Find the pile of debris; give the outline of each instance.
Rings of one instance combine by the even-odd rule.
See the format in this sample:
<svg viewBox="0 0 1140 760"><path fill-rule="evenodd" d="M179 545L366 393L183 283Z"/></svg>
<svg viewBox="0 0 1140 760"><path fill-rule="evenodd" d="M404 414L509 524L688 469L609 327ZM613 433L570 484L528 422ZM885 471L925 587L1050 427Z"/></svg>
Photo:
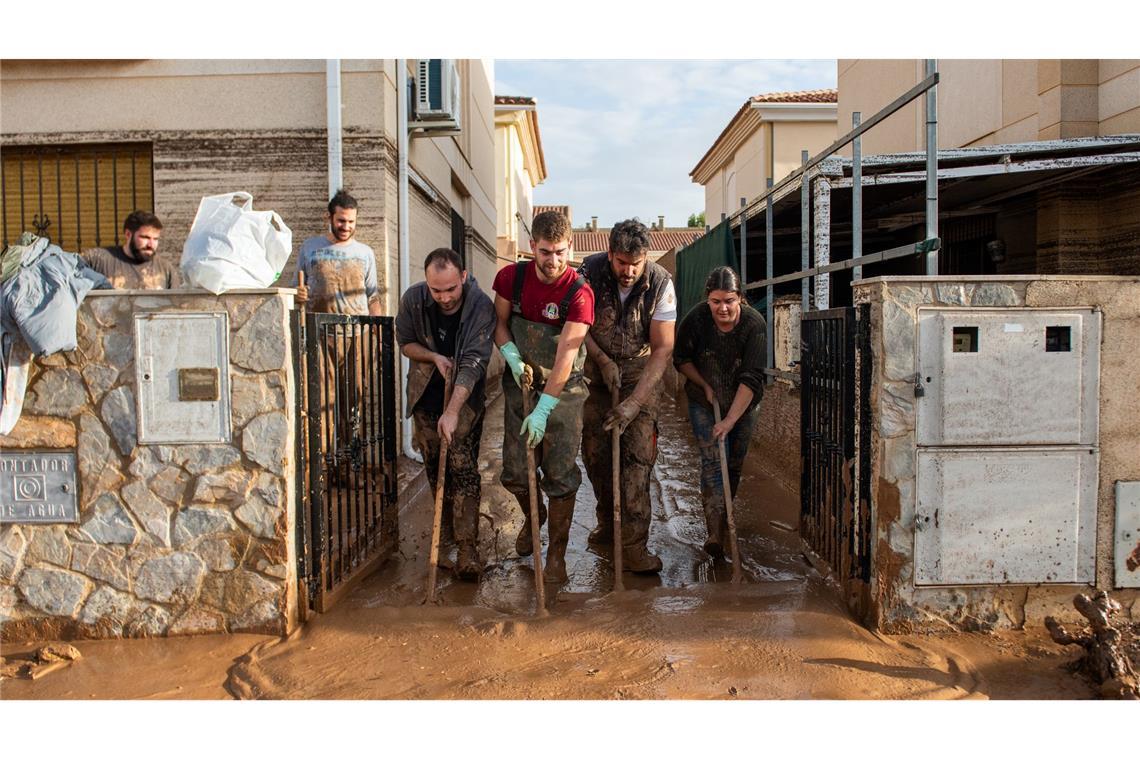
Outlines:
<svg viewBox="0 0 1140 760"><path fill-rule="evenodd" d="M1087 675L1099 686L1101 696L1110 699L1140 699L1140 683L1132 658L1138 646L1131 626L1126 623L1116 626L1110 617L1121 610L1121 605L1109 597L1107 592L1100 591L1091 597L1083 594L1074 597L1074 605L1078 612L1089 621L1091 629L1075 635L1071 633L1052 617L1046 617L1045 624L1055 642L1064 645L1076 644L1084 648L1085 654L1073 664L1074 669Z"/></svg>

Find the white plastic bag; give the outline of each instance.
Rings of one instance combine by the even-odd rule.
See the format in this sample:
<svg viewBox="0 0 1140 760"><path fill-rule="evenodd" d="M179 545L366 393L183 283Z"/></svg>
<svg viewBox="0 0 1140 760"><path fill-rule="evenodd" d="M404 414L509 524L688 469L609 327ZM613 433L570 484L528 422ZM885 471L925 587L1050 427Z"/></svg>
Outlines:
<svg viewBox="0 0 1140 760"><path fill-rule="evenodd" d="M252 195L244 191L204 197L201 201L182 254L181 269L189 285L203 288L217 294L233 289L269 287L277 280L291 253L292 232L275 211L253 211Z"/></svg>

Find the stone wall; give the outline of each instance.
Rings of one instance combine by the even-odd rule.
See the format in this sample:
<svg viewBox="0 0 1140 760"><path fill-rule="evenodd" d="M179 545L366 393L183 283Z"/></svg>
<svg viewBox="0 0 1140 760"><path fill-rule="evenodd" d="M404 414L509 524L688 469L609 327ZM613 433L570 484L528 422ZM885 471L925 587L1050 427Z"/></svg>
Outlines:
<svg viewBox="0 0 1140 760"><path fill-rule="evenodd" d="M1071 604L1074 594L1088 592L1088 585L1039 584L939 587L914 586L916 415L913 386L918 307L925 305L981 307L1100 307L1103 313L1100 372L1100 457L1097 512L1096 587L1110 591L1135 617L1137 590L1113 590L1113 537L1115 504L1112 485L1118 480L1140 480L1140 407L1135 384L1140 371L1140 282L1137 278L1085 276L1012 276L1002 279L901 277L872 278L854 285L855 303L870 303L873 362L871 447L873 516L871 601L864 620L890 633L947 625L968 629L1040 625L1046 615L1079 620Z"/></svg>
<svg viewBox="0 0 1140 760"><path fill-rule="evenodd" d="M289 322L292 294L269 289L214 296L200 291L103 291L90 294L78 313L78 350L34 360L22 417L10 435L0 438L0 449L75 452L77 464L78 524L5 524L0 527L0 635L3 639L135 637L223 632L288 633L297 619L293 492L293 383ZM137 440L134 314L158 312L224 312L228 315L232 436L230 444L142 445Z"/></svg>

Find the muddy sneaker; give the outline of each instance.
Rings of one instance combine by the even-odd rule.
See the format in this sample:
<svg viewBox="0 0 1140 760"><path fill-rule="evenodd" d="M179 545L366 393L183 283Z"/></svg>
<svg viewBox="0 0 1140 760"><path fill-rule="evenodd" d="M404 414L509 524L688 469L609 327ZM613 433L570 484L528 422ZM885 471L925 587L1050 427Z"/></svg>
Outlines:
<svg viewBox="0 0 1140 760"><path fill-rule="evenodd" d="M457 556L455 571L457 575L461 580L470 581L477 581L481 574L483 567L476 550L472 544L464 543L459 546Z"/></svg>
<svg viewBox="0 0 1140 760"><path fill-rule="evenodd" d="M644 547L624 547L623 552L623 568L637 574L655 574L661 571L663 566L660 558L650 552Z"/></svg>

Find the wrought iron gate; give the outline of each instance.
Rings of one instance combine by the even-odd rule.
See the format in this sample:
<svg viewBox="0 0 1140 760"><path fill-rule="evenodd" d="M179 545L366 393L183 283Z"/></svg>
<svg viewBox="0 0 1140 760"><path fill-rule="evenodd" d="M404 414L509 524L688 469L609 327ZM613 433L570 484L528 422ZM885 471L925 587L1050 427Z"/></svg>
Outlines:
<svg viewBox="0 0 1140 760"><path fill-rule="evenodd" d="M828 564L842 583L870 581L870 539L869 456L856 454L856 421L860 422L858 442L864 453L868 451L870 434L869 386L870 382L869 313L864 305L857 321L855 308L841 308L805 313L801 322L801 534L811 549ZM856 407L856 346L860 346L859 403Z"/></svg>
<svg viewBox="0 0 1140 760"><path fill-rule="evenodd" d="M308 607L324 613L349 587L351 582L371 572L392 552L398 540L396 470L397 457L394 318L295 312L293 318L298 420L297 433L298 577Z"/></svg>

